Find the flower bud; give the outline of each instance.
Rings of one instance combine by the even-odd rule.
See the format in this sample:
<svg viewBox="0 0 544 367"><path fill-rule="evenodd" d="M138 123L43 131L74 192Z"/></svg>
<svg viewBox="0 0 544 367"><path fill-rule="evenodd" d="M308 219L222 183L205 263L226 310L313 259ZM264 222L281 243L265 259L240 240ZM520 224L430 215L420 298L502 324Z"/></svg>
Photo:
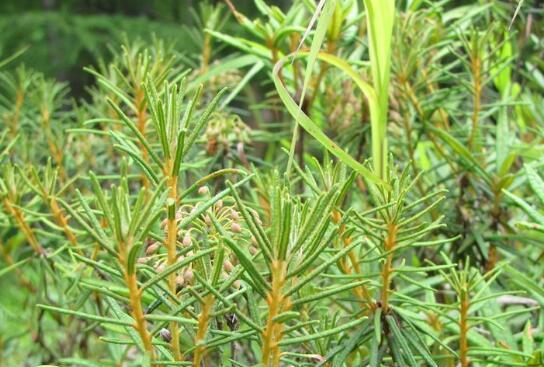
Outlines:
<svg viewBox="0 0 544 367"><path fill-rule="evenodd" d="M209 188L206 186L202 186L198 189L198 193L201 195L205 195L209 193Z"/></svg>
<svg viewBox="0 0 544 367"><path fill-rule="evenodd" d="M186 282L191 282L193 278L193 271L190 267L186 269L183 274L184 280L188 281Z"/></svg>
<svg viewBox="0 0 544 367"><path fill-rule="evenodd" d="M175 279L175 283L179 286L183 286L185 282L185 279L183 275L182 274L178 275Z"/></svg>
<svg viewBox="0 0 544 367"><path fill-rule="evenodd" d="M159 242L155 242L147 247L146 252L145 252L147 256L151 255L156 252L159 248L160 247L160 243Z"/></svg>
<svg viewBox="0 0 544 367"><path fill-rule="evenodd" d="M166 342L170 342L172 338L171 334L169 330L165 328L163 328L159 331L159 335L163 341L164 340Z"/></svg>
<svg viewBox="0 0 544 367"><path fill-rule="evenodd" d="M223 267L226 272L229 273L231 272L233 268L233 265L228 259L223 262Z"/></svg>
<svg viewBox="0 0 544 367"><path fill-rule="evenodd" d="M390 116L391 120L396 122L398 123L402 123L403 119L399 112L395 111L396 110L391 110L390 112Z"/></svg>
<svg viewBox="0 0 544 367"><path fill-rule="evenodd" d="M163 262L161 263L160 264L156 266L155 270L159 273L163 272L164 271L166 267L166 263Z"/></svg>
<svg viewBox="0 0 544 367"><path fill-rule="evenodd" d="M192 240L189 232L187 232L184 236L182 242L183 246L187 247L191 245L192 244Z"/></svg>
<svg viewBox="0 0 544 367"><path fill-rule="evenodd" d="M240 233L242 230L241 226L238 223L234 222L231 225L231 231L234 233Z"/></svg>

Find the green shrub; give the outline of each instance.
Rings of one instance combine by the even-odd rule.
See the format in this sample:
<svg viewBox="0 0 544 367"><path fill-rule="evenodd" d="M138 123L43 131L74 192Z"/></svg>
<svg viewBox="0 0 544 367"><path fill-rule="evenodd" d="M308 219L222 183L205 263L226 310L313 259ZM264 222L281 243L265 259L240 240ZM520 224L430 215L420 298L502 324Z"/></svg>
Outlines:
<svg viewBox="0 0 544 367"><path fill-rule="evenodd" d="M537 366L542 364L542 266L544 184L542 180L542 62L534 51L542 45L540 29L524 28L525 14L533 14L536 5L526 1L509 29L515 6L501 1L456 6L451 2L372 0L296 1L286 10L255 0L261 19L251 20L227 0L227 6L204 4L196 14L200 28L185 28L201 44L196 51L181 52L162 38L128 41L112 51L110 60L84 70L96 80L83 100L72 100L68 86L21 65L9 71L4 65L18 62L17 54L0 63L0 205L0 348L0 365L117 366ZM247 39L227 32L237 26Z"/></svg>

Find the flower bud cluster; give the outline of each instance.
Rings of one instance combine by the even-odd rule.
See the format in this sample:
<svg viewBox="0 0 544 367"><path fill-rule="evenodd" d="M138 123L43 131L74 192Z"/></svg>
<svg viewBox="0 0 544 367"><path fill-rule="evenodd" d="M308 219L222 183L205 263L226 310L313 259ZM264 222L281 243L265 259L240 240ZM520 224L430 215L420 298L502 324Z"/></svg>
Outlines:
<svg viewBox="0 0 544 367"><path fill-rule="evenodd" d="M223 152L228 152L230 148L239 144L246 144L250 142L249 133L250 129L241 119L239 116L231 113L221 112L215 112L211 116L204 135L204 138L207 143L207 155L214 155Z"/></svg>
<svg viewBox="0 0 544 367"><path fill-rule="evenodd" d="M224 246L225 252L223 259L221 276L225 280L234 272L239 261L236 257L223 242L212 219L213 217L220 224L229 237L239 243L249 243L249 252L253 255L257 253L256 241L244 227L243 219L233 200L229 198L224 200L220 200L199 215L187 226L178 229L177 237L178 251L178 262L185 261L193 256L197 252L207 246L216 244ZM158 274L165 271L167 265L166 260L166 246L162 241L149 240L144 252L145 256L138 259L138 264L147 264L153 267ZM206 201L210 199L212 195L208 186L201 186L197 191L198 201L181 206L174 217L178 224L187 217L195 215ZM193 262L190 262L176 272L176 283L180 288L192 283L194 276ZM161 221L160 227L166 238L168 231L168 219ZM262 224L256 211L251 210L251 214L258 224ZM240 281L236 280L232 285L236 288L240 288ZM212 255L210 260L214 260Z"/></svg>

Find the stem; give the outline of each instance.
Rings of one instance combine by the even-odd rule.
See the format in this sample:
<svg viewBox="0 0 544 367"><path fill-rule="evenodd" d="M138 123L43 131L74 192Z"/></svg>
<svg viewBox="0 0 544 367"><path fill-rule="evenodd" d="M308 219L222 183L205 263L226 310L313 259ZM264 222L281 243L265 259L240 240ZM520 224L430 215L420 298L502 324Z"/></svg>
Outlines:
<svg viewBox="0 0 544 367"><path fill-rule="evenodd" d="M353 250L348 253L348 257L351 264L351 269L343 258L339 262L341 271L348 275L352 273L352 269L357 274L361 274L361 269L360 264L358 260L354 251ZM361 285L353 289L354 294L358 297L365 306L370 309L374 308L375 305L365 285ZM345 231L346 227L345 224L342 224L339 229L339 237L342 242L344 248L350 245L352 241L351 236L345 235ZM338 210L334 210L332 215L332 219L335 224L339 224L342 218L342 214Z"/></svg>
<svg viewBox="0 0 544 367"><path fill-rule="evenodd" d="M25 97L24 90L22 87L18 87L16 94L16 97L14 107L14 111L11 117L6 119L9 124L10 131L12 138L16 138L18 133L18 128L21 108L23 104Z"/></svg>
<svg viewBox="0 0 544 367"><path fill-rule="evenodd" d="M62 179L66 179L64 169L62 165L63 157L62 149L59 149L56 143L57 140L52 136L50 122L50 111L46 108L41 108L41 116L42 126L44 130L47 144L49 148L51 154L59 171L59 174Z"/></svg>
<svg viewBox="0 0 544 367"><path fill-rule="evenodd" d="M154 352L152 344L151 336L147 328L146 319L145 321L141 300L142 291L138 286L137 279L135 271L129 274L128 267L127 247L130 245L125 242L121 242L119 245L119 262L124 265L124 276L127 287L129 291L129 298L131 311L131 315L135 321L134 328L138 333L142 341L145 350L150 356L152 361L154 359Z"/></svg>
<svg viewBox="0 0 544 367"><path fill-rule="evenodd" d="M480 109L481 109L481 92L482 88L481 83L481 62L479 57L477 54L472 58L471 65L471 69L473 77L473 86L474 90L473 103L472 124L472 128L468 143L469 148L474 148L475 143L475 139L477 139L478 126Z"/></svg>
<svg viewBox="0 0 544 367"><path fill-rule="evenodd" d="M35 252L40 255L46 255L45 251L38 241L29 225L27 223L23 213L19 208L13 207L11 203L7 197L3 197L3 203L7 212L13 217L17 225L24 234L27 240Z"/></svg>
<svg viewBox="0 0 544 367"><path fill-rule="evenodd" d="M206 349L202 342L204 341L206 333L207 332L211 314L211 310L213 306L215 300L213 295L209 294L204 299L201 312L198 317L198 326L197 333L195 338L195 342L196 348L194 353L193 362L193 367L200 367L202 359L203 359Z"/></svg>
<svg viewBox="0 0 544 367"><path fill-rule="evenodd" d="M207 72L209 64L211 52L211 41L209 33L205 33L204 40L202 55L202 57L201 74L205 74Z"/></svg>
<svg viewBox="0 0 544 367"><path fill-rule="evenodd" d="M447 130L448 130L450 125L448 120L448 116L444 108L440 107L437 110L440 116L442 124L442 127ZM428 90L431 95L436 93L436 87L434 83L430 82L427 85ZM428 80L429 79L429 75L426 68L422 68L421 71L424 79Z"/></svg>
<svg viewBox="0 0 544 367"><path fill-rule="evenodd" d="M30 281L26 278L21 270L22 269L16 268L15 271L17 277L16 277L19 282L32 293L36 293L36 290ZM8 265L9 266L13 265L15 262L11 255L10 254L1 241L0 242L0 251L2 254L5 260Z"/></svg>
<svg viewBox="0 0 544 367"><path fill-rule="evenodd" d="M239 23L243 24L244 20L245 22L245 17L239 12L237 11L235 7L230 0L225 0L225 2L236 19Z"/></svg>
<svg viewBox="0 0 544 367"><path fill-rule="evenodd" d="M154 354L151 341L151 337L147 329L143 311L141 304L141 291L137 285L137 281L135 273L126 276L127 285L129 289L130 303L132 310L133 316L136 322L134 326L136 330L139 334L141 338L144 345L145 350L151 354L152 360Z"/></svg>
<svg viewBox="0 0 544 367"><path fill-rule="evenodd" d="M176 216L177 191L178 175L170 175L168 179L169 194L169 198L172 199L172 207L168 208L169 214L167 220L167 237L166 241L167 253L167 266L170 266L176 263L177 259L177 230L178 232ZM171 321L170 326L172 338L171 341L171 347L174 353L174 357L177 361L181 361L183 357L180 347L180 332L178 323L175 321ZM169 290L173 295L177 295L176 274L175 271L168 276L168 284ZM165 166L166 172L172 172L173 161L169 160Z"/></svg>
<svg viewBox="0 0 544 367"><path fill-rule="evenodd" d="M135 100L134 102L137 109L137 127L142 136L146 136L146 117L147 106L145 100L145 95L143 89L139 87L136 91L135 96ZM147 151L141 142L137 142L142 153L142 159L146 162L148 162L148 153ZM142 182L144 187L149 188L150 184L149 180L143 172L142 177Z"/></svg>
<svg viewBox="0 0 544 367"><path fill-rule="evenodd" d="M403 125L405 130L408 148L408 152L410 160L410 164L415 176L419 171L416 164L415 157L414 143L412 137L412 126L407 115L407 111L404 111L402 118ZM416 107L416 109L423 122L423 112L421 109L419 102L416 98L411 87L408 83L405 83L409 95L414 96L412 102ZM416 180L416 186L422 197L425 195L425 191L422 185L420 180ZM433 219L437 217L434 214Z"/></svg>
<svg viewBox="0 0 544 367"><path fill-rule="evenodd" d="M268 294L266 301L269 309L267 322L261 338L263 347L262 352L262 362L264 366L278 367L280 362L281 353L280 352L279 344L283 336L283 323L275 321L274 318L280 314L290 309L292 302L282 294L282 289L285 283L286 267L285 261L273 260L271 265L272 277L272 288Z"/></svg>
<svg viewBox="0 0 544 367"><path fill-rule="evenodd" d="M393 252L386 256L386 261L382 270L382 295L381 303L384 314L388 311L389 305L389 294L391 283L391 277L393 270ZM399 230L395 224L388 224L388 233L386 237L384 242L384 246L385 252L389 252L393 250L395 246L397 230Z"/></svg>
<svg viewBox="0 0 544 367"><path fill-rule="evenodd" d="M62 229L70 243L75 247L77 247L78 243L75 235L69 227L68 225L68 221L63 211L59 206L57 201L55 197L51 197L49 201L50 207L53 215L55 219L59 225ZM77 249L78 253L82 253L80 249Z"/></svg>
<svg viewBox="0 0 544 367"><path fill-rule="evenodd" d="M461 367L468 367L470 363L468 357L468 331L469 327L468 324L468 311L470 306L467 293L463 291L461 295L460 310L460 318L459 322L460 334L459 353L460 359L460 363Z"/></svg>
<svg viewBox="0 0 544 367"><path fill-rule="evenodd" d="M421 122L424 123L426 119L425 115L420 103L415 94L412 87L408 82L403 82L404 90L412 104L416 110L419 116ZM451 168L452 172L456 172L455 166L453 164L450 157L442 148L442 147L436 140L432 134L428 134L429 138L433 144L436 150L446 161ZM442 123L447 124L447 120Z"/></svg>

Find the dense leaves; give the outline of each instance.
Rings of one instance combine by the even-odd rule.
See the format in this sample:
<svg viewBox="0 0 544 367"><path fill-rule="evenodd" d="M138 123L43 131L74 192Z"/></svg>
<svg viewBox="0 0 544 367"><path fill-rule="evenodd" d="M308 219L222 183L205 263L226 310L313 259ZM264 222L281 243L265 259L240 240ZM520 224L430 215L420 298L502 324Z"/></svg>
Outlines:
<svg viewBox="0 0 544 367"><path fill-rule="evenodd" d="M107 59L81 71L96 80L82 100L73 100L69 87L23 65L20 53L1 55L0 78L0 365L111 366L537 366L543 364L543 304L542 247L544 243L543 96L541 15L533 2L494 1L457 5L454 1L302 0L282 8L256 0L257 20L233 1L215 6L206 2L193 9L194 25L183 28L197 47L183 50L160 38L129 40L113 48Z"/></svg>

